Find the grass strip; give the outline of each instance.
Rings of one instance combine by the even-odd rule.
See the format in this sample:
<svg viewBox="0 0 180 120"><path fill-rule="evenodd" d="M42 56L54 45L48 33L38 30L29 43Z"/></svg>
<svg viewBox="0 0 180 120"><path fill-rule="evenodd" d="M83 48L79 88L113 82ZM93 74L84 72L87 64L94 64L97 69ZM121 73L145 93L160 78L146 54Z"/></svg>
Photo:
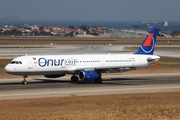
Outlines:
<svg viewBox="0 0 180 120"><path fill-rule="evenodd" d="M149 120L154 119L180 119L180 92L161 92L159 93L147 93L127 94L105 95L87 96L83 96L61 97L46 98L30 99L6 100L0 101L0 108L1 110L0 115L0 119L7 120L12 119L25 120L23 119L30 120L34 119L49 120L61 119L66 120L82 120L86 119L99 120L110 120L115 119L113 120L136 119L145 119Z"/></svg>

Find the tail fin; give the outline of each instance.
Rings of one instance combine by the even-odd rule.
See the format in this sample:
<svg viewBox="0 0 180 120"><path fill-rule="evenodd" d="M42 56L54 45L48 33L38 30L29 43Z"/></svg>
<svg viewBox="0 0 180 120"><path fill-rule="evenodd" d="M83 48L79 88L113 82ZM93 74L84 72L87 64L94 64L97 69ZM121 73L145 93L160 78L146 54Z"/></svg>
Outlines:
<svg viewBox="0 0 180 120"><path fill-rule="evenodd" d="M156 42L156 37L158 32L158 28L152 28L148 35L147 35L145 39L140 47L137 52L134 53L136 54L142 54L153 55Z"/></svg>

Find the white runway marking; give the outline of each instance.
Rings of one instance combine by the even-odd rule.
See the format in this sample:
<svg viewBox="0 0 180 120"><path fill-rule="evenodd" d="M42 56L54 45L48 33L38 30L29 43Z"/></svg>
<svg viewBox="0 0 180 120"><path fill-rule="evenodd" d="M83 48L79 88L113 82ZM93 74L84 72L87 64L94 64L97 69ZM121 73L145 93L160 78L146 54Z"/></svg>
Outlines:
<svg viewBox="0 0 180 120"><path fill-rule="evenodd" d="M113 92L120 91L129 91L136 90L134 91L143 90L157 90L172 89L179 89L180 87L180 86L177 86L173 87L164 87L148 88L137 88L121 89L111 89L97 90L93 90L77 91L70 91L54 92L47 92L43 93L45 92L36 93L32 93L16 94L7 94L1 95L0 93L0 97L4 97L15 96L24 96L39 95L48 95L55 94L53 95L58 94L65 94L80 93L89 93L93 92L91 93L106 92L111 92L115 91ZM150 92L152 91L147 91Z"/></svg>

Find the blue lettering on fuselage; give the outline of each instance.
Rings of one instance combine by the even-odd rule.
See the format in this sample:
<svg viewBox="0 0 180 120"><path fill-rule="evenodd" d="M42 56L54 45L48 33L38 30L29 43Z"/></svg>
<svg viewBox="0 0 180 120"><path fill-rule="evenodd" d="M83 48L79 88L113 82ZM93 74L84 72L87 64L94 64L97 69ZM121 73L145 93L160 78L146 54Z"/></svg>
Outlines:
<svg viewBox="0 0 180 120"><path fill-rule="evenodd" d="M62 66L62 65L64 61L64 59L51 59L39 58L38 61L38 63L40 67L51 66Z"/></svg>

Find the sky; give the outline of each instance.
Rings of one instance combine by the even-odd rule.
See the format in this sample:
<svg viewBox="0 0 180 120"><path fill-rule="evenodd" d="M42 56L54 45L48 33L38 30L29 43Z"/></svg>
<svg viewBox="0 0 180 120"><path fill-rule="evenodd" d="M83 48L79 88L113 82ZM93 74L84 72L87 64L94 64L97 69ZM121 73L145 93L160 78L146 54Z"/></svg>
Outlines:
<svg viewBox="0 0 180 120"><path fill-rule="evenodd" d="M180 0L0 0L0 18L17 15L18 16L19 16L25 20L47 20L45 21L54 20L60 20L65 21L63 20L74 21L85 21L89 20L94 21L149 21L153 20L160 21L180 21Z"/></svg>

